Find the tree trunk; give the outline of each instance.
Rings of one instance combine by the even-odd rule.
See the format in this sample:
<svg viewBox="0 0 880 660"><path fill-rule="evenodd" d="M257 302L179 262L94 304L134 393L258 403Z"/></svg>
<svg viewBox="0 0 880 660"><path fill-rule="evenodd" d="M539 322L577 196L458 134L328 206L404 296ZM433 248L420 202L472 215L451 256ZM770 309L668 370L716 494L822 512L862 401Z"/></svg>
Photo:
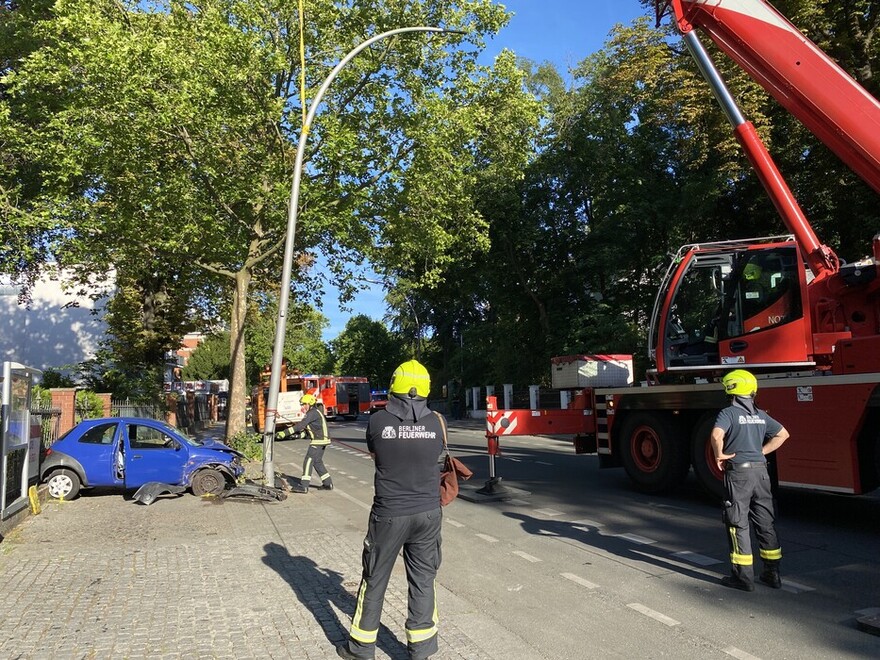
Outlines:
<svg viewBox="0 0 880 660"><path fill-rule="evenodd" d="M245 342L244 330L247 307L247 297L252 274L249 269L244 269L235 274L235 286L230 323L230 367L229 390L227 406L226 439L246 431L245 407L244 403L247 397L246 387Z"/></svg>

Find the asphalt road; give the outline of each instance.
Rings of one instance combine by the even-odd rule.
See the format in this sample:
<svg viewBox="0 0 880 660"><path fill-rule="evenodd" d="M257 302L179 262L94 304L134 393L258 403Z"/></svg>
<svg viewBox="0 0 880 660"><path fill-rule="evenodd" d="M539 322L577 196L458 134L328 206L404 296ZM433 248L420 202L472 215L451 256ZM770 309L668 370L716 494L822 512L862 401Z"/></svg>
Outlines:
<svg viewBox="0 0 880 660"><path fill-rule="evenodd" d="M444 561L438 581L458 599L442 612L466 630L469 611L491 616L475 617L471 636L493 635L496 657L508 659L563 658L855 658L880 657L880 638L857 629L856 618L880 612L880 496L857 498L791 491L780 493L778 525L783 547L783 590L772 590L759 584L752 594L722 588L718 579L728 571L726 542L718 507L691 482L677 494L650 497L634 491L622 470L600 470L595 456L577 456L565 440L525 436L504 439L496 468L504 483L530 493L504 502L470 502L459 499L444 511ZM352 524L358 525L372 498L372 467L363 441L364 419L330 424L334 443L325 460L337 485L337 495L353 506ZM488 460L481 428L450 428L450 447L475 473L473 482L480 486L488 477ZM285 441L276 445L276 468L297 477L306 444Z"/></svg>

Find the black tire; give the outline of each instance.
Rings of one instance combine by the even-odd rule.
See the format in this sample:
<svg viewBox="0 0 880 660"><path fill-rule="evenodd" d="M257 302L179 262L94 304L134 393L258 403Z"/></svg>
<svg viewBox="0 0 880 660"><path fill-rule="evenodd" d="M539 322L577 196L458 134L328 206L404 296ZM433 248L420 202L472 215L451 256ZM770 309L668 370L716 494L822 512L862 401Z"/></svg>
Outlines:
<svg viewBox="0 0 880 660"><path fill-rule="evenodd" d="M211 468L204 468L195 473L192 479L191 486L194 495L198 496L209 495L218 495L226 488L227 480L225 475L218 470Z"/></svg>
<svg viewBox="0 0 880 660"><path fill-rule="evenodd" d="M60 469L52 472L46 480L49 495L55 499L71 500L77 497L81 488L81 479L77 473L68 469Z"/></svg>
<svg viewBox="0 0 880 660"><path fill-rule="evenodd" d="M619 438L620 454L625 470L638 490L648 493L658 493L668 491L680 485L687 474L689 467L687 447L689 442L679 437L679 429L668 416L662 413L636 411L616 414L624 417Z"/></svg>
<svg viewBox="0 0 880 660"><path fill-rule="evenodd" d="M700 418L693 428L691 440L691 462L698 481L703 489L712 497L720 500L724 499L723 474L717 467L710 441L710 436L717 414L713 412L706 412Z"/></svg>

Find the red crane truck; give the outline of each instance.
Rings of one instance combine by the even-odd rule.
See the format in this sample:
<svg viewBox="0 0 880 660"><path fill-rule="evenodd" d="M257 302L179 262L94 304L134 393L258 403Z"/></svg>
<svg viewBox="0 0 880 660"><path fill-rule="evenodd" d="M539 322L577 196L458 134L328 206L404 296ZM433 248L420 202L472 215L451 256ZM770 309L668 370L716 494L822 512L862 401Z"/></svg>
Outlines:
<svg viewBox="0 0 880 660"><path fill-rule="evenodd" d="M792 438L776 454L779 485L854 494L866 493L880 485L880 236L873 236L870 256L845 264L819 240L750 122L746 121L698 37L696 28L707 35L873 188L880 193L880 103L764 0L657 0L657 21L671 14L689 50L732 125L736 136L790 233L783 236L682 246L671 263L659 288L649 328L648 351L653 364L644 387L589 387L577 392L567 410L498 410L490 399L486 423L491 455L500 436L512 434L573 434L578 453L598 453L602 467L623 466L634 484L646 493L667 490L682 482L692 465L699 481L712 493L720 493L721 476L713 459L708 437L717 412L727 401L717 381L730 368L747 368L759 377L759 404L788 428Z"/></svg>

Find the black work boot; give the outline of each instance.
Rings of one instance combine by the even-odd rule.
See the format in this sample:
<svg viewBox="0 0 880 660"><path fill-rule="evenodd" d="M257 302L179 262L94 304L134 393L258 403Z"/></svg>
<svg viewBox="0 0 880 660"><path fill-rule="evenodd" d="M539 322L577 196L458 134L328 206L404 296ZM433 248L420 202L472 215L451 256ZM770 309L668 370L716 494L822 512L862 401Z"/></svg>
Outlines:
<svg viewBox="0 0 880 660"><path fill-rule="evenodd" d="M781 578L779 572L779 560L765 560L763 571L759 578L761 582L770 587L776 589L780 589L782 586Z"/></svg>
<svg viewBox="0 0 880 660"><path fill-rule="evenodd" d="M331 477L327 477L326 479L322 481L322 486L321 484L322 489L327 490L333 490L334 486Z"/></svg>
<svg viewBox="0 0 880 660"><path fill-rule="evenodd" d="M732 568L731 575L723 577L721 582L724 586L748 592L754 591L754 584L751 578L750 571L747 573L743 566L735 565Z"/></svg>
<svg viewBox="0 0 880 660"><path fill-rule="evenodd" d="M308 483L304 483L300 482L301 483L297 483L291 484L290 489L291 493L306 494L309 492L309 487Z"/></svg>

